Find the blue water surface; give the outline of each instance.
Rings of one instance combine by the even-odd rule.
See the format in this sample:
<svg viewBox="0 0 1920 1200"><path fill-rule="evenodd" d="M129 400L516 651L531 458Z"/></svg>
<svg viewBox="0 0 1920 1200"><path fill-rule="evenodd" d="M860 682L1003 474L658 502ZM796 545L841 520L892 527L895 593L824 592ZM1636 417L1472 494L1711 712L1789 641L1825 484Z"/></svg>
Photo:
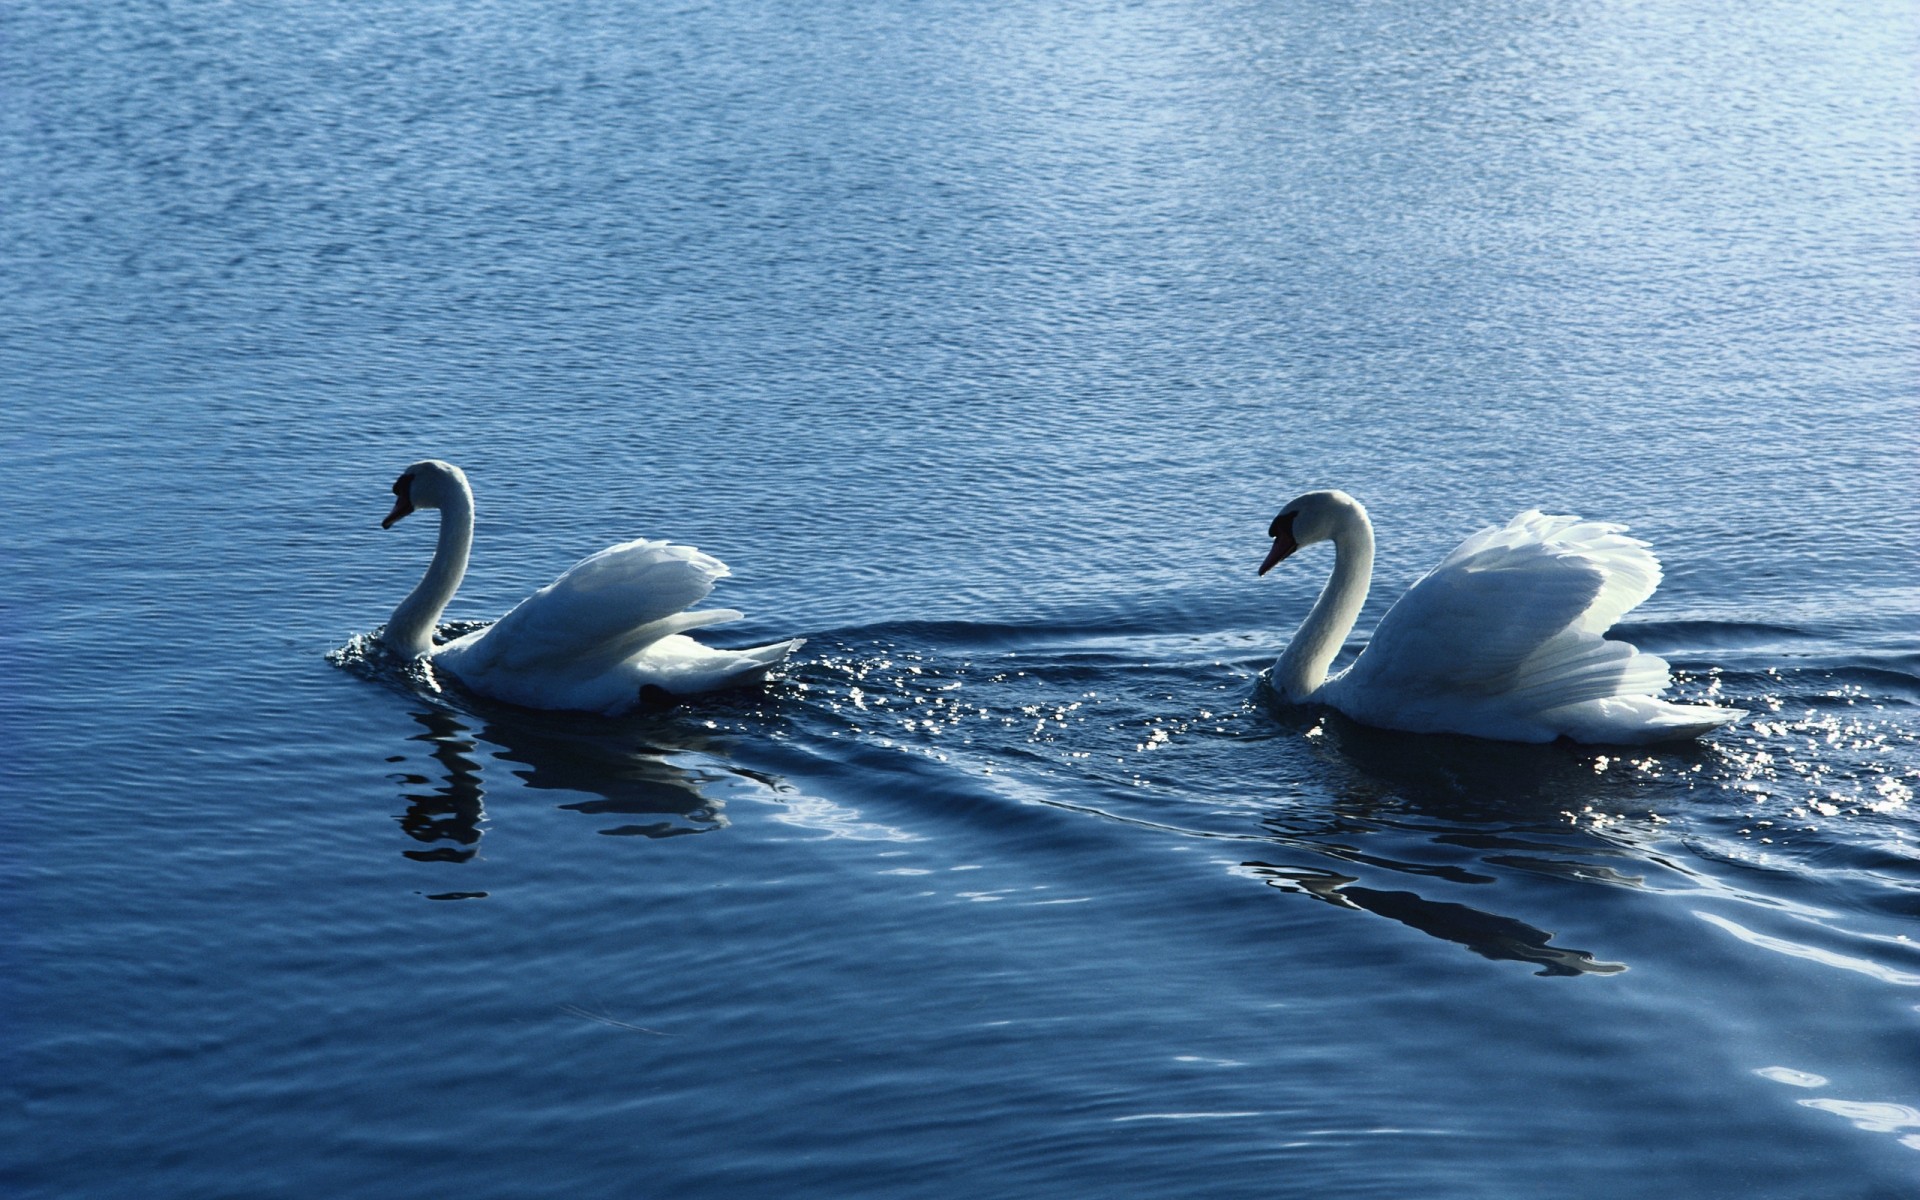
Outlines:
<svg viewBox="0 0 1920 1200"><path fill-rule="evenodd" d="M1920 18L1909 4L1123 3L219 3L14 1L0 15L0 587L0 1180L9 1196L572 1197L1906 1197L1920 1188L1920 553L1916 544ZM1672 661L1678 695L1752 710L1700 744L1632 751L1407 737L1273 705L1257 683L1325 579L1318 553L1256 579L1268 519L1294 494L1333 485L1360 496L1377 522L1381 559L1354 649L1397 594L1469 532L1531 506L1626 522L1661 554L1667 579L1619 633ZM450 618L488 621L586 553L637 535L694 543L733 565L715 600L750 614L715 641L810 640L767 689L620 719L511 710L382 663L368 642L430 557L431 517L379 530L398 470L426 455L461 463L479 493L474 565Z"/></svg>

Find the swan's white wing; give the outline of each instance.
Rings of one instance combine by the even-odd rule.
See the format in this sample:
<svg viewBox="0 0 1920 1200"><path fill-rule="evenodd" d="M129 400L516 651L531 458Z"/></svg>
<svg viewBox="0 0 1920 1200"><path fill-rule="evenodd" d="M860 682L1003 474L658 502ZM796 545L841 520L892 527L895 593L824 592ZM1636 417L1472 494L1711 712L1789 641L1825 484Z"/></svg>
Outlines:
<svg viewBox="0 0 1920 1200"><path fill-rule="evenodd" d="M1582 613L1578 627L1593 634L1603 632L1653 594L1662 578L1661 567L1645 542L1624 535L1627 526L1526 510L1504 526L1490 526L1464 541L1430 574L1437 575L1454 569L1475 570L1523 568L1541 555L1557 559L1575 558L1600 570L1606 578L1590 606Z"/></svg>
<svg viewBox="0 0 1920 1200"><path fill-rule="evenodd" d="M1623 536L1621 526L1529 511L1502 527L1491 527L1467 539L1403 596L1384 617L1364 653L1337 683L1342 694L1371 696L1476 697L1501 696L1537 709L1604 696L1655 693L1667 683L1666 664L1623 643L1602 641L1597 635L1652 593L1660 578L1660 567L1643 542Z"/></svg>
<svg viewBox="0 0 1920 1200"><path fill-rule="evenodd" d="M641 539L609 547L579 562L550 584L527 598L492 626L464 657L464 670L552 670L581 659L617 662L655 640L700 625L739 617L731 610L684 614L685 609L708 596L717 580L730 574L724 563L691 547Z"/></svg>

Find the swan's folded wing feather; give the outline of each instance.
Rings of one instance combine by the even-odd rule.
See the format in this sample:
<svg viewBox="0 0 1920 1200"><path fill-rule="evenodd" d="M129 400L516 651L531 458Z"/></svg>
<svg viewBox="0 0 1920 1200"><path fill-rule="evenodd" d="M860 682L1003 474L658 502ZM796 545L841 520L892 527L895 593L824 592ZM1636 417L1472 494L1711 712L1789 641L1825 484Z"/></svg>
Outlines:
<svg viewBox="0 0 1920 1200"><path fill-rule="evenodd" d="M669 620L709 595L716 581L730 573L722 562L691 547L640 539L607 548L586 558L522 602L489 629L476 651L486 659L485 669L550 669L567 661L585 657L606 658L631 654L652 640L693 626L738 616L725 609L687 624Z"/></svg>
<svg viewBox="0 0 1920 1200"><path fill-rule="evenodd" d="M1670 683L1669 665L1658 656L1641 652L1626 642L1608 640L1575 627L1548 642L1519 666L1507 696L1512 706L1536 712L1593 700L1636 695L1650 697L1659 695Z"/></svg>
<svg viewBox="0 0 1920 1200"><path fill-rule="evenodd" d="M1606 585L1603 571L1579 559L1520 553L1494 548L1468 560L1446 562L1421 579L1398 600L1381 621L1365 650L1342 680L1344 686L1402 695L1496 693L1508 690L1523 663L1549 641L1567 630L1594 602Z"/></svg>
<svg viewBox="0 0 1920 1200"><path fill-rule="evenodd" d="M1561 703L1590 696L1655 693L1666 684L1666 664L1651 656L1636 656L1631 647L1601 641L1598 635L1654 592L1662 573L1644 542L1623 535L1623 526L1526 511L1504 526L1489 527L1467 539L1393 605L1345 681L1350 687L1389 689L1405 694L1509 694L1531 691Z"/></svg>
<svg viewBox="0 0 1920 1200"><path fill-rule="evenodd" d="M1597 634L1605 631L1654 593L1662 578L1661 566L1645 542L1625 535L1626 526L1565 515L1546 515L1537 510L1526 510L1504 526L1491 526L1464 540L1433 572L1527 566L1539 558L1578 557L1601 570L1606 579L1577 624L1580 629Z"/></svg>

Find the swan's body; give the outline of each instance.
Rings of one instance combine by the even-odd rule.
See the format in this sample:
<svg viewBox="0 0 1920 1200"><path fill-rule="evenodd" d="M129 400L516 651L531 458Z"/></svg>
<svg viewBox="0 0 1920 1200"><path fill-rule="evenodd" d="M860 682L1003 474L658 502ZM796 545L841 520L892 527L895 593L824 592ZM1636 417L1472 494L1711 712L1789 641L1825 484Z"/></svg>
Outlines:
<svg viewBox="0 0 1920 1200"><path fill-rule="evenodd" d="M682 697L757 682L804 641L799 638L744 650L716 649L684 635L688 629L741 617L735 609L684 611L707 596L716 581L729 573L723 562L690 547L643 539L612 546L581 561L490 626L436 646L433 631L464 576L472 540L474 501L464 473L450 464L429 459L409 467L394 484L395 508L382 524L387 528L417 508L439 508L442 519L434 557L423 579L392 614L383 638L397 653L430 660L482 695L526 707L616 713L635 707L648 687Z"/></svg>
<svg viewBox="0 0 1920 1200"><path fill-rule="evenodd" d="M1489 527L1467 539L1393 605L1358 659L1331 679L1327 672L1367 597L1374 551L1373 529L1362 505L1341 491L1303 495L1281 512L1268 531L1275 541L1261 574L1302 545L1330 539L1335 547L1334 573L1295 637L1271 668L1270 682L1289 702L1327 705L1366 725L1405 731L1457 733L1505 741L1546 742L1562 737L1593 744L1635 744L1695 737L1745 715L1742 710L1659 700L1670 679L1665 661L1601 634L1655 591L1662 571L1644 542L1623 535L1623 526L1526 511L1503 527Z"/></svg>

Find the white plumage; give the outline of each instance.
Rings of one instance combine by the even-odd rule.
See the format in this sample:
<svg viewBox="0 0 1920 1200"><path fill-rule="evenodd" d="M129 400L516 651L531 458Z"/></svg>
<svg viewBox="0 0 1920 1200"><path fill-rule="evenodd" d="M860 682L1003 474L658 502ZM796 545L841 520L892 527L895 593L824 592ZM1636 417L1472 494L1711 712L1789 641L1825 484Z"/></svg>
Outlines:
<svg viewBox="0 0 1920 1200"><path fill-rule="evenodd" d="M616 545L589 556L516 606L496 623L437 646L431 636L464 575L473 531L473 495L463 472L450 464L430 459L409 466L393 486L397 504L382 525L387 528L417 508L439 508L442 522L434 558L420 584L396 609L383 638L392 649L412 657L429 658L477 693L524 707L618 713L635 707L648 687L679 697L757 682L805 641L794 639L743 650L717 649L685 636L687 630L742 617L732 609L689 611L730 571L718 560L691 547L641 539Z"/></svg>
<svg viewBox="0 0 1920 1200"><path fill-rule="evenodd" d="M1417 732L1450 732L1508 741L1543 742L1562 737L1590 744L1632 744L1694 737L1744 716L1742 710L1659 700L1670 679L1664 660L1600 635L1657 589L1662 570L1645 543L1624 535L1624 526L1526 511L1503 527L1490 527L1467 539L1393 605L1354 664L1331 679L1326 670L1353 625L1371 582L1373 531L1363 506L1341 491L1303 495L1281 512L1268 532L1276 541L1261 574L1304 544L1331 539L1336 555L1334 574L1297 635L1271 669L1272 685L1293 702L1326 704L1367 725Z"/></svg>

